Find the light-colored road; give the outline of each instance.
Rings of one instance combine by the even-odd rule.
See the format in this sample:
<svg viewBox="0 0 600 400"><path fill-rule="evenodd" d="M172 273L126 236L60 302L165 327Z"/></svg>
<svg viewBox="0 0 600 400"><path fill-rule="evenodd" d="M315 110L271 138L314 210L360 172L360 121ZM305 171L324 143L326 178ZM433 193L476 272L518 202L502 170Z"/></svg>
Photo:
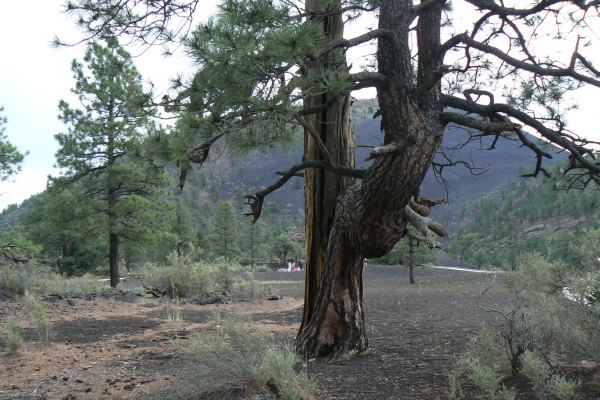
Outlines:
<svg viewBox="0 0 600 400"><path fill-rule="evenodd" d="M454 270L461 271L479 273L491 273L495 274L501 271L495 271L481 270L466 268L453 267L445 266L433 266L433 268L440 269Z"/></svg>

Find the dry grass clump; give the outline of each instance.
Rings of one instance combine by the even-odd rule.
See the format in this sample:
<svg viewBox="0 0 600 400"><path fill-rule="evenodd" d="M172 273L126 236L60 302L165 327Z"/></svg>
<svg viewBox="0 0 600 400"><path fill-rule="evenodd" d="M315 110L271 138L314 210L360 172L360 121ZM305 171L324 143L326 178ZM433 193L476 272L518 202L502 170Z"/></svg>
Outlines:
<svg viewBox="0 0 600 400"><path fill-rule="evenodd" d="M50 342L54 337L54 333L52 330L52 324L49 319L45 311L44 306L35 299L35 297L31 295L27 297L27 303L32 314L35 322L36 328L40 337L41 342L44 343Z"/></svg>
<svg viewBox="0 0 600 400"><path fill-rule="evenodd" d="M291 400L310 399L314 393L316 382L308 377L305 371L301 369L300 359L291 346L287 345L281 346L276 344L271 336L262 332L252 332L249 325L249 318L242 316L225 316L215 313L209 327L196 333L184 346L190 357L190 362L186 372L187 382L183 387L187 388L186 393L179 393L184 397L198 396L205 397L214 394L221 398L227 398L228 394L238 399L241 393L264 399L274 398Z"/></svg>

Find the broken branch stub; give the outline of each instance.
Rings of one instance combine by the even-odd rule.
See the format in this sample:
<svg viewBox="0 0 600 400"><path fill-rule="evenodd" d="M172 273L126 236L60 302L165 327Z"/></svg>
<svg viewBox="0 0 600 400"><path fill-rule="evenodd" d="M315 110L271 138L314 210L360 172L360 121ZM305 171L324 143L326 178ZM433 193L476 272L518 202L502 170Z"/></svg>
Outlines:
<svg viewBox="0 0 600 400"><path fill-rule="evenodd" d="M450 237L443 227L440 223L428 217L424 217L415 212L408 204L404 209L404 214L407 221L409 223L419 231L423 236L427 245L431 248L442 248L441 244L435 240L435 235L442 237Z"/></svg>

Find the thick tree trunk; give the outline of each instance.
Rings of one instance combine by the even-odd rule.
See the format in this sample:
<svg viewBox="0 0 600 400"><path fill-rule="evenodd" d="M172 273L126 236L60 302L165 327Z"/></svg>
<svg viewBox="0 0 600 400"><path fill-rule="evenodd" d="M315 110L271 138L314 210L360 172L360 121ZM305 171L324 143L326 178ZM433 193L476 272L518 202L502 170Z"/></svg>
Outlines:
<svg viewBox="0 0 600 400"><path fill-rule="evenodd" d="M114 288L120 283L119 258L119 238L115 230L117 222L117 215L114 209L117 203L117 198L116 191L112 185L108 189L107 193L108 201L108 215L109 245L109 264L110 286Z"/></svg>
<svg viewBox="0 0 600 400"><path fill-rule="evenodd" d="M63 237L61 238L62 250L62 257L65 258L68 256L68 252L67 241L65 237Z"/></svg>
<svg viewBox="0 0 600 400"><path fill-rule="evenodd" d="M118 195L116 186L112 181L112 167L116 164L115 149L115 132L110 128L107 133L107 163L106 167L108 172L107 180L108 180L107 194L108 210L109 252L109 264L110 286L114 288L120 283L119 260L119 237L115 231L116 229L118 216L115 211L118 201ZM109 112L108 121L114 121L115 107L112 99L109 104Z"/></svg>
<svg viewBox="0 0 600 400"><path fill-rule="evenodd" d="M313 313L327 249L328 240L333 224L337 199L343 189L354 183L354 179L316 169L305 170L305 219L306 247L305 298L303 316L299 332L301 332ZM322 113L311 116L310 120L335 163L346 166L354 167L354 141L351 120L351 97L347 96ZM323 19L323 29L331 40L343 37L343 21L340 14ZM344 52L340 50L332 53L330 57L308 66L317 70L332 65L347 69ZM310 135L305 133L304 160L319 160L323 159ZM320 95L305 100L305 107L308 108L320 105L329 100L324 96ZM319 11L322 3L316 0L306 0L307 11ZM331 3L327 6L332 7Z"/></svg>
<svg viewBox="0 0 600 400"><path fill-rule="evenodd" d="M352 244L352 239L345 234L346 230L343 223L338 222L334 227L331 236L331 240L320 288L316 301L313 316L297 339L298 350L308 358L332 355L330 354L353 355L368 349L368 342L364 327L364 321L362 305L363 295L363 261L362 256Z"/></svg>
<svg viewBox="0 0 600 400"><path fill-rule="evenodd" d="M419 79L414 83L408 32L411 22L412 0L382 1L380 12L380 28L394 31L395 40L380 39L378 55L379 71L388 78L388 84L377 87L384 133L384 144L394 150L378 155L361 182L346 189L339 198L313 313L298 336L296 344L298 351L306 357L334 356L339 357L361 353L367 349L362 302L363 259L379 257L388 253L405 232L404 208L420 186L441 142L444 128L437 117L441 109L439 84L421 93L413 90L414 86L430 81L440 63L433 53L439 41L439 31L435 29L441 17L441 7L435 6L424 15L424 27L419 23Z"/></svg>
<svg viewBox="0 0 600 400"><path fill-rule="evenodd" d="M110 275L110 286L114 288L120 283L119 270L119 239L116 233L109 233L109 253Z"/></svg>

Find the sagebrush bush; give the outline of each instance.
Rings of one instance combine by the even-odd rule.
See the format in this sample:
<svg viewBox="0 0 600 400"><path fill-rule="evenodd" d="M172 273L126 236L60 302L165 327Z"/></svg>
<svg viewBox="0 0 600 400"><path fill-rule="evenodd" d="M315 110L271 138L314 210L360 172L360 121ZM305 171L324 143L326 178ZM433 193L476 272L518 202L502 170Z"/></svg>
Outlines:
<svg viewBox="0 0 600 400"><path fill-rule="evenodd" d="M225 316L215 313L209 327L196 333L184 345L190 356L191 362L187 369L187 377L194 387L195 394L206 393L244 382L248 382L266 392L267 384L276 386L279 392L277 398L291 400L309 399L315 390L315 382L308 377L305 371L296 372L295 367L301 359L291 346L281 346L276 344L270 336L264 333L251 331L248 318L243 316Z"/></svg>
<svg viewBox="0 0 600 400"><path fill-rule="evenodd" d="M12 315L8 320L7 326L0 330L0 335L6 343L8 348L12 351L16 351L23 347L24 344L21 332L22 330L20 323L20 317L17 315Z"/></svg>
<svg viewBox="0 0 600 400"><path fill-rule="evenodd" d="M551 397L563 400L571 399L575 397L575 390L580 385L578 380L570 380L563 376L552 372L552 370L546 361L541 359L535 353L527 351L523 356L523 361L521 373L529 379L533 385L533 389L537 396L542 399Z"/></svg>
<svg viewBox="0 0 600 400"><path fill-rule="evenodd" d="M42 277L40 272L36 270L33 266L24 265L18 268L14 268L0 267L0 290L10 293L21 295L24 295L35 283L38 280Z"/></svg>
<svg viewBox="0 0 600 400"><path fill-rule="evenodd" d="M164 290L168 296L172 298L176 295L181 298L199 295L215 291L234 291L244 294L250 299L260 292L251 272L246 268L228 262L222 258L209 262L202 260L197 260L193 251L180 256L173 252L168 258L167 264L163 266L147 266L144 274L148 286Z"/></svg>
<svg viewBox="0 0 600 400"><path fill-rule="evenodd" d="M515 398L515 391L500 384L510 371L506 358L506 354L502 344L502 338L499 332L486 325L484 325L476 336L468 342L465 354L459 359L458 366L449 376L449 391L448 395L451 400L464 397L471 398L496 400L510 400ZM465 393L461 383L462 375L477 388L473 392Z"/></svg>
<svg viewBox="0 0 600 400"><path fill-rule="evenodd" d="M53 293L58 294L69 293L96 294L101 291L102 283L97 277L87 274L80 277L65 277L57 273L51 271L50 268L39 266L33 262L13 269L0 269L0 290L20 295L24 295L28 292Z"/></svg>
<svg viewBox="0 0 600 400"><path fill-rule="evenodd" d="M86 274L81 277L70 277L68 278L57 274L53 274L48 278L40 279L32 285L32 288L43 293L54 293L58 294L67 293L80 293L86 295L100 293L102 286L102 282L97 277L87 274Z"/></svg>
<svg viewBox="0 0 600 400"><path fill-rule="evenodd" d="M562 399L568 399L574 396L578 383L554 373L550 364L553 353L565 347L588 356L596 362L600 361L600 327L597 323L600 318L600 309L592 294L600 287L597 271L591 271L582 265L576 267L551 262L537 254L524 254L518 257L516 270L502 273L498 278L509 292L509 296L503 304L494 303L492 307L481 306L487 312L494 313L500 317L502 323L494 329L485 327L472 339L459 363L459 368L450 375L450 394L455 398L461 395L460 376L464 377L478 388L475 395L490 398L500 395L510 397L509 389L500 388L499 382L510 375L521 374L531 382L534 393L540 398L556 397Z"/></svg>
<svg viewBox="0 0 600 400"><path fill-rule="evenodd" d="M500 280L511 293L510 301L517 299L526 304L526 314L537 323L528 325L528 330L532 336L536 336L535 345L539 348L548 343L555 346L562 345L581 353L600 364L600 326L597 322L600 318L600 302L594 300L595 294L600 286L600 271L594 270L596 265L586 266L586 264L571 266L556 262L551 262L537 254L524 254L519 257L516 270L501 275ZM579 250L585 252L584 248Z"/></svg>

